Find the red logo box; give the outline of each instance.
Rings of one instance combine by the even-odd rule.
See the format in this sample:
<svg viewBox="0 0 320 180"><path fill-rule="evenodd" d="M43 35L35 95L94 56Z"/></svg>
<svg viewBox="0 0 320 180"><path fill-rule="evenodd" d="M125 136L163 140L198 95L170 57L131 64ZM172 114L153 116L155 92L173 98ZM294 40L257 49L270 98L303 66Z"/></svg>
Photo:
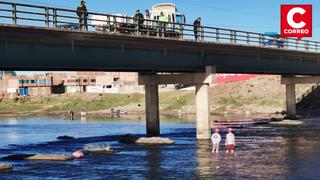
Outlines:
<svg viewBox="0 0 320 180"><path fill-rule="evenodd" d="M297 37L299 41L300 40L304 37L312 37L312 5L281 5L281 36L284 37Z"/></svg>

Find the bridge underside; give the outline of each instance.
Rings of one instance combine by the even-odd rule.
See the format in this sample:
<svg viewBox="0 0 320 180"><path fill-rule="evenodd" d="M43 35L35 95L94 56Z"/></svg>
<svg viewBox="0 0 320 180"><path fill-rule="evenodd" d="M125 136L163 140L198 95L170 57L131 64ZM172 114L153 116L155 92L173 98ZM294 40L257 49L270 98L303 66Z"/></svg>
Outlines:
<svg viewBox="0 0 320 180"><path fill-rule="evenodd" d="M156 38L155 37L123 35L108 33L69 31L63 30L29 27L21 27L6 25L0 25L0 52L1 56L0 69L7 70L65 70L72 71L76 70L95 71L114 71L153 72L204 72L206 66L215 66L218 73L248 73L271 74L285 74L320 75L320 58L319 54L306 52L301 52L283 49L265 48L240 45L216 43L196 42L187 40Z"/></svg>

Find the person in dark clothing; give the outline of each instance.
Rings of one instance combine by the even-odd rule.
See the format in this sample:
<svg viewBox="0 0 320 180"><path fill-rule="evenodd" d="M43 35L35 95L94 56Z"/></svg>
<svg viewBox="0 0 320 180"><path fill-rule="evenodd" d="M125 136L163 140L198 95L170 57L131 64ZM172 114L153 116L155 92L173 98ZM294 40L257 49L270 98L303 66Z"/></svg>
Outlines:
<svg viewBox="0 0 320 180"><path fill-rule="evenodd" d="M80 29L83 30L88 30L87 21L88 14L86 4L85 6L85 1L82 0L80 4L77 9L77 14L79 18Z"/></svg>
<svg viewBox="0 0 320 180"><path fill-rule="evenodd" d="M199 17L194 21L193 26L194 24L194 32L195 40L198 40L200 35L201 29L201 18Z"/></svg>
<svg viewBox="0 0 320 180"><path fill-rule="evenodd" d="M136 10L136 15L135 13L134 19L135 25L137 22L139 30L140 32L143 27L144 19L144 18L143 14L139 12L141 11L139 10L140 9Z"/></svg>

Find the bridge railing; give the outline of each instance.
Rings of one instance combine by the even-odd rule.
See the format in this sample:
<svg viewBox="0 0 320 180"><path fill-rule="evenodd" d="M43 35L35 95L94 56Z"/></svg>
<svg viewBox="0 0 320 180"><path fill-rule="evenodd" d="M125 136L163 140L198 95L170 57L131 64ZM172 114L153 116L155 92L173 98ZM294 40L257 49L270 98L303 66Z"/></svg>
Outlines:
<svg viewBox="0 0 320 180"><path fill-rule="evenodd" d="M279 36L221 28L204 26L196 27L191 24L168 22L162 22L157 20L147 19L136 19L136 18L124 15L118 15L90 12L82 12L74 10L51 7L33 5L7 2L0 2L0 23L7 24L36 26L78 31L99 31L113 33L120 33L141 36L155 36L165 38L172 38L185 39L203 42L228 43L263 47L274 48L283 48L293 50L303 51L320 52L320 46L319 42L307 40L298 40L291 38L280 38Z"/></svg>

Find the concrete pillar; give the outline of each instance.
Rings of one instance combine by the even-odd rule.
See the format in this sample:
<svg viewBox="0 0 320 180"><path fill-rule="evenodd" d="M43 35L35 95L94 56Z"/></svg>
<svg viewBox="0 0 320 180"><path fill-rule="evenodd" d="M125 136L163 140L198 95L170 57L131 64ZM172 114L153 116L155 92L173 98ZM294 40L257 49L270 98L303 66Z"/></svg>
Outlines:
<svg viewBox="0 0 320 180"><path fill-rule="evenodd" d="M292 119L296 118L296 99L295 88L295 84L293 83L288 83L290 84L286 84L286 105L287 117L290 118L294 118Z"/></svg>
<svg viewBox="0 0 320 180"><path fill-rule="evenodd" d="M210 139L211 134L210 127L210 117L209 88L209 84L204 83L202 84L196 84L196 121L197 135L197 139Z"/></svg>
<svg viewBox="0 0 320 180"><path fill-rule="evenodd" d="M160 136L159 109L159 105L158 84L196 84L196 113L197 139L210 139L211 132L210 131L210 113L209 90L209 85L215 82L215 78L216 68L212 66L207 66L204 73L182 73L176 74L139 74L138 79L138 85L145 85L146 112L147 130L147 136Z"/></svg>
<svg viewBox="0 0 320 180"><path fill-rule="evenodd" d="M149 137L153 137L160 136L160 132L159 113L159 102L158 85L152 84L146 84L145 87L145 96L146 114L146 118L147 136Z"/></svg>

